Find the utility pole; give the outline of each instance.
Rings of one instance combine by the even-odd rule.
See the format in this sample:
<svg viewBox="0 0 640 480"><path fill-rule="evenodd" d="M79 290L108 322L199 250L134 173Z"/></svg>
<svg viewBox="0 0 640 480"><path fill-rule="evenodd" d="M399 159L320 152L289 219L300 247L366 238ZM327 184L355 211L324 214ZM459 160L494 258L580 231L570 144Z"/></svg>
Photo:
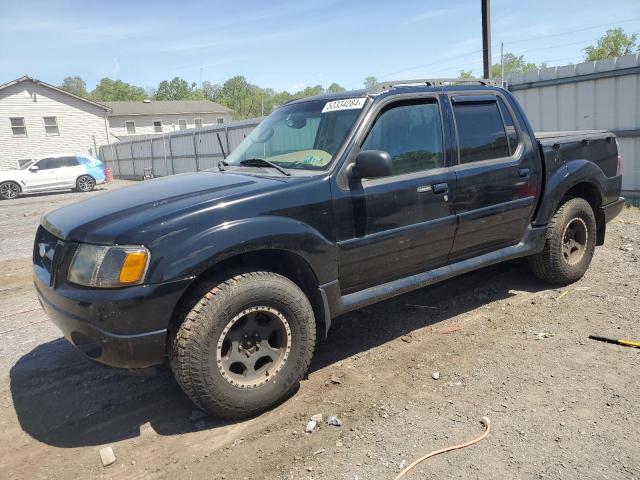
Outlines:
<svg viewBox="0 0 640 480"><path fill-rule="evenodd" d="M490 78L491 71L491 42L490 19L490 0L481 0L482 24L483 57L483 68L484 78L486 79Z"/></svg>
<svg viewBox="0 0 640 480"><path fill-rule="evenodd" d="M504 83L504 44L505 43L501 42L500 56L501 74L501 81L500 86L503 87L505 86Z"/></svg>

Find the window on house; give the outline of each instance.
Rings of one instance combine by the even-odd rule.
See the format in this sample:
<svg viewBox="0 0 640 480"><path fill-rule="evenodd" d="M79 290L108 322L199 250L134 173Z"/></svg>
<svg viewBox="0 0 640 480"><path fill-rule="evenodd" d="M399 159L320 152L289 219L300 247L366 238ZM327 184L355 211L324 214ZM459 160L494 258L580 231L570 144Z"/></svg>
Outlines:
<svg viewBox="0 0 640 480"><path fill-rule="evenodd" d="M368 134L361 148L363 150L382 150L389 153L393 162L392 171L395 175L428 170L444 166L444 156L441 121L439 107L434 99L395 103L383 110Z"/></svg>
<svg viewBox="0 0 640 480"><path fill-rule="evenodd" d="M125 122L126 130L128 135L132 135L136 133L136 130L135 121L127 121Z"/></svg>
<svg viewBox="0 0 640 480"><path fill-rule="evenodd" d="M460 153L460 163L466 163L510 156L509 145L504 125L496 101L486 101L454 103L454 114L457 128Z"/></svg>
<svg viewBox="0 0 640 480"><path fill-rule="evenodd" d="M194 121L195 128L202 128L203 124L203 119L201 118L195 118Z"/></svg>
<svg viewBox="0 0 640 480"><path fill-rule="evenodd" d="M45 131L47 135L59 135L59 131L57 121L57 117L53 116L49 117L43 117L44 123Z"/></svg>
<svg viewBox="0 0 640 480"><path fill-rule="evenodd" d="M11 123L12 132L14 136L26 136L26 127L24 117L13 117L9 119Z"/></svg>
<svg viewBox="0 0 640 480"><path fill-rule="evenodd" d="M162 133L163 131L163 125L161 120L154 120L153 122L154 132L157 133Z"/></svg>
<svg viewBox="0 0 640 480"><path fill-rule="evenodd" d="M220 117L217 118L217 123L219 124L223 124L224 122L224 118Z"/></svg>
<svg viewBox="0 0 640 480"><path fill-rule="evenodd" d="M185 130L187 127L187 121L184 119L179 119L178 122L179 126L179 130Z"/></svg>

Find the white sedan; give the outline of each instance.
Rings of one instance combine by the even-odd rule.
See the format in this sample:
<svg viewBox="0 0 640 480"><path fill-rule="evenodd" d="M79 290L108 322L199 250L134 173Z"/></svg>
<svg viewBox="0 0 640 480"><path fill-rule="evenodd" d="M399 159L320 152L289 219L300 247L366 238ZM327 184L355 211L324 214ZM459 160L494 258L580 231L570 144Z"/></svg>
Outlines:
<svg viewBox="0 0 640 480"><path fill-rule="evenodd" d="M93 190L96 184L105 183L105 177L102 161L90 156L79 154L66 154L41 157L25 165L20 169L0 171L0 199L12 199L17 197L22 193L31 193L63 189L75 189L82 192L87 192Z"/></svg>

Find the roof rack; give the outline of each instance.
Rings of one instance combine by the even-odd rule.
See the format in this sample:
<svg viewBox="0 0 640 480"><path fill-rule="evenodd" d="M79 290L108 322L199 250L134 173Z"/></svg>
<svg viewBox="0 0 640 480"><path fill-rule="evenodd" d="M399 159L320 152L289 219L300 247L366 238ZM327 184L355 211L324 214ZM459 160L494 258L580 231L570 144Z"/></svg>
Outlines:
<svg viewBox="0 0 640 480"><path fill-rule="evenodd" d="M457 84L476 84L485 86L490 85L498 87L499 83L491 79L471 78L467 79L451 78L441 78L439 79L420 79L404 80L388 81L380 83L371 89L370 92L374 92L386 90L399 86L422 85L431 87L442 86Z"/></svg>

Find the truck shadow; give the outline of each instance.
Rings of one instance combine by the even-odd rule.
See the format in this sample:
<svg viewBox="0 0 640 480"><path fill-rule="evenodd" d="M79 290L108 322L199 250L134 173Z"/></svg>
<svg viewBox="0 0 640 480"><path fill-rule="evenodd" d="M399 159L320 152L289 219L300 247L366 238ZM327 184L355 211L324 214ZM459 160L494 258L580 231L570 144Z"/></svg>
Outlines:
<svg viewBox="0 0 640 480"><path fill-rule="evenodd" d="M10 372L11 391L15 410L22 429L35 439L53 446L65 448L106 444L143 435L146 428L151 428L160 435L175 435L203 429L215 429L231 424L214 418L194 420L191 413L198 410L182 391L166 367L153 377L128 376L87 362L62 338L39 346L18 360ZM530 275L522 262L517 261L484 269L353 312L336 320L327 339L318 346L310 372L317 371L350 356L370 349L416 330L512 295L511 290L538 291L549 287Z"/></svg>

